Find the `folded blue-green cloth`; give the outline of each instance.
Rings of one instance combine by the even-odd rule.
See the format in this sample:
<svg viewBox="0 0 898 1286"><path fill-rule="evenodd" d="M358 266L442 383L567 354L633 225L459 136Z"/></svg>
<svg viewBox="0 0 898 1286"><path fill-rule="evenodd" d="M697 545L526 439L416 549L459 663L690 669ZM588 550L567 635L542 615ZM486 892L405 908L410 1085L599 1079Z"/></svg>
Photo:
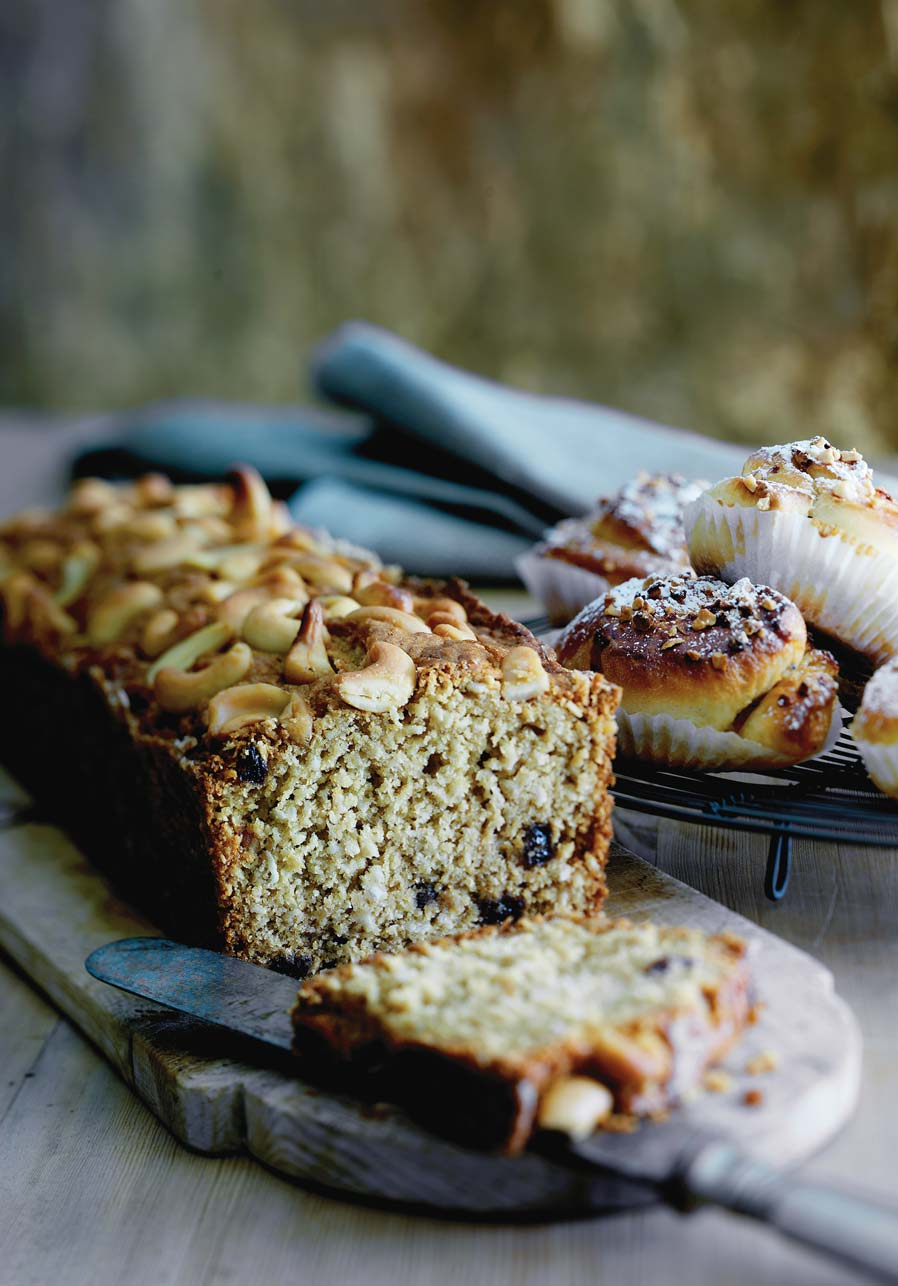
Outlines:
<svg viewBox="0 0 898 1286"><path fill-rule="evenodd" d="M79 457L75 472L127 477L152 467L186 479L216 478L239 459L254 464L278 494L287 497L296 519L377 549L381 556L419 574L459 574L477 581L515 581L514 559L558 518L589 509L596 496L614 490L641 468L715 478L739 469L746 451L689 433L672 430L603 407L518 392L450 367L383 330L357 321L342 327L322 344L312 359L311 380L314 391L347 410L329 412L310 407L261 407L191 401L146 407L122 419L119 438Z"/></svg>

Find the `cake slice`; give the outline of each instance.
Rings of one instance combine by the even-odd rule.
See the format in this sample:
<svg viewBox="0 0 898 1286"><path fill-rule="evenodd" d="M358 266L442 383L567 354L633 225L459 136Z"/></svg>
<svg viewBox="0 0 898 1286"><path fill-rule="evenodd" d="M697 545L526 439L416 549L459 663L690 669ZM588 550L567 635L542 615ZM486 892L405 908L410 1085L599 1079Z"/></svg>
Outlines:
<svg viewBox="0 0 898 1286"><path fill-rule="evenodd" d="M561 1128L577 1136L588 1133L613 1111L642 1115L665 1110L697 1087L707 1066L724 1055L748 1021L748 973L743 942L729 935L707 936L699 931L598 918L532 918L432 943L337 969L302 984L293 1013L296 1051L313 1073L346 1079L350 1086L376 1085L382 1096L404 1105L423 1125L469 1147L520 1151L536 1127Z"/></svg>
<svg viewBox="0 0 898 1286"><path fill-rule="evenodd" d="M618 690L599 675L569 673L523 626L490 611L459 582L412 581L367 552L293 525L255 472L243 467L222 485L178 487L156 474L119 488L95 479L78 482L61 510L18 514L0 529L0 596L4 605L0 673L5 760L123 890L172 935L302 976L321 968L528 913L593 911L601 905L610 825L609 781Z"/></svg>

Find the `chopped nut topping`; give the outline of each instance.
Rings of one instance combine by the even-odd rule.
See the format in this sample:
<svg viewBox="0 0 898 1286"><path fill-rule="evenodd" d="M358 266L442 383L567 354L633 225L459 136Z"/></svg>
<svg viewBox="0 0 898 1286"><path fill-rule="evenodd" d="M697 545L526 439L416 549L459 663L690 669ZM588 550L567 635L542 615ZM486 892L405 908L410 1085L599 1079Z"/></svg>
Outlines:
<svg viewBox="0 0 898 1286"><path fill-rule="evenodd" d="M778 1065L778 1058L775 1052L771 1050L765 1050L760 1052L748 1061L745 1069L747 1074L752 1075L758 1075L767 1073L776 1069Z"/></svg>
<svg viewBox="0 0 898 1286"><path fill-rule="evenodd" d="M766 611L775 611L777 606L774 600L768 596L762 599L760 603L761 608Z"/></svg>
<svg viewBox="0 0 898 1286"><path fill-rule="evenodd" d="M718 670L724 670L726 667L726 657L724 653L720 651L716 651L711 654L711 662L713 667Z"/></svg>
<svg viewBox="0 0 898 1286"><path fill-rule="evenodd" d="M745 487L752 493L756 492L758 484L757 480L754 476L749 474L750 475L743 475L740 480Z"/></svg>
<svg viewBox="0 0 898 1286"><path fill-rule="evenodd" d="M757 508L761 511L769 511L771 503L769 496L764 496L757 500Z"/></svg>
<svg viewBox="0 0 898 1286"><path fill-rule="evenodd" d="M672 637L662 644L660 650L664 651L679 645L682 640L677 637Z"/></svg>
<svg viewBox="0 0 898 1286"><path fill-rule="evenodd" d="M692 628L699 631L708 628L717 623L717 618L715 613L710 611L703 607L691 622Z"/></svg>
<svg viewBox="0 0 898 1286"><path fill-rule="evenodd" d="M688 649L685 654L690 661L697 662L701 660L701 654L697 651L693 649Z"/></svg>
<svg viewBox="0 0 898 1286"><path fill-rule="evenodd" d="M733 1084L733 1080L730 1074L724 1070L719 1068L713 1068L706 1072L703 1081L704 1088L709 1092L718 1093L724 1093L730 1090Z"/></svg>

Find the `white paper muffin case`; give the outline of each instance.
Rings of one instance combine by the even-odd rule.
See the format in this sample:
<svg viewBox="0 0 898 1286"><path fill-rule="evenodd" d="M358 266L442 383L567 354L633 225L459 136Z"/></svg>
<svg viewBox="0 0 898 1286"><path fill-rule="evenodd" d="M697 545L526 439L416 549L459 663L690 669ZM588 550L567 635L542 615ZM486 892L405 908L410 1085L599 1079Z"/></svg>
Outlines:
<svg viewBox="0 0 898 1286"><path fill-rule="evenodd" d="M775 755L769 748L730 731L722 731L696 725L689 720L677 719L665 714L652 716L628 713L620 708L617 713L618 749L623 756L672 766L720 771L783 766L794 761L788 757ZM834 745L842 729L841 711L836 703L825 744L819 753L824 753Z"/></svg>
<svg viewBox="0 0 898 1286"><path fill-rule="evenodd" d="M799 514L726 506L704 494L687 506L684 517L690 555L704 571L731 583L745 576L757 585L767 585L792 598L809 623L880 664L898 653L898 560L853 542L847 535L823 534L815 521ZM708 566L708 550L716 551L713 567Z"/></svg>
<svg viewBox="0 0 898 1286"><path fill-rule="evenodd" d="M608 592L609 583L603 576L557 559L546 557L534 551L527 551L516 559L515 566L528 591L542 603L547 614L554 623L567 623L585 606Z"/></svg>

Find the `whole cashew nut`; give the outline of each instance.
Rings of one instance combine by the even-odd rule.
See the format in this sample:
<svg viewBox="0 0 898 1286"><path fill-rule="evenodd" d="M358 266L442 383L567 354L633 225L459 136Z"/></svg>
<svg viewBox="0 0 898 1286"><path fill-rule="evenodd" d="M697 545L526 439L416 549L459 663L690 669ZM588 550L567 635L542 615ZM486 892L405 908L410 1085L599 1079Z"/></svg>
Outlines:
<svg viewBox="0 0 898 1286"><path fill-rule="evenodd" d="M83 541L76 545L62 563L60 585L53 597L60 607L67 607L81 597L98 566L101 558L100 547L93 542Z"/></svg>
<svg viewBox="0 0 898 1286"><path fill-rule="evenodd" d="M144 626L140 645L143 655L151 659L160 655L173 641L179 622L178 614L171 608L162 608L150 617Z"/></svg>
<svg viewBox="0 0 898 1286"><path fill-rule="evenodd" d="M331 619L340 619L344 618L359 608L360 604L353 598L342 595L318 595L316 599L323 611L325 621Z"/></svg>
<svg viewBox="0 0 898 1286"><path fill-rule="evenodd" d="M518 646L510 649L502 660L503 694L507 700L525 700L539 695L549 689L549 678L535 649L525 646Z"/></svg>
<svg viewBox="0 0 898 1286"><path fill-rule="evenodd" d="M189 532L180 532L167 539L161 540L134 554L131 560L131 570L139 575L150 574L172 568L188 561L197 550L199 542L196 534Z"/></svg>
<svg viewBox="0 0 898 1286"><path fill-rule="evenodd" d="M334 681L342 701L355 708L374 713L380 713L403 706L412 698L416 683L416 667L411 657L399 647L388 643L375 642L368 651L365 665L361 670L342 672Z"/></svg>
<svg viewBox="0 0 898 1286"><path fill-rule="evenodd" d="M232 525L239 536L245 540L264 541L270 537L272 521L272 498L264 481L256 469L244 464L236 467L226 477L233 490L234 502L231 518Z"/></svg>
<svg viewBox="0 0 898 1286"><path fill-rule="evenodd" d="M177 642L158 657L148 671L146 677L147 682L152 684L163 669L186 671L190 669L203 654L217 651L233 637L234 632L229 625L223 622L214 622L204 626Z"/></svg>
<svg viewBox="0 0 898 1286"><path fill-rule="evenodd" d="M271 598L266 602L252 608L243 623L242 637L254 649L283 655L288 653L300 629L300 622L289 618L303 605L299 601L287 598Z"/></svg>
<svg viewBox="0 0 898 1286"><path fill-rule="evenodd" d="M430 617L429 622L435 635L457 642L470 641L478 641L477 636L468 625L459 625L446 621L442 621L434 624L434 617Z"/></svg>
<svg viewBox="0 0 898 1286"><path fill-rule="evenodd" d="M414 613L414 599L409 591L390 584L377 577L365 584L359 585L358 575L352 593L363 606L387 606L410 614ZM362 572L362 576L371 574Z"/></svg>
<svg viewBox="0 0 898 1286"><path fill-rule="evenodd" d="M311 740L313 728L313 715L311 707L302 693L292 693L287 705L279 718L280 725L284 727L291 739L300 744L306 744Z"/></svg>
<svg viewBox="0 0 898 1286"><path fill-rule="evenodd" d="M249 683L228 687L218 692L209 703L207 712L208 730L211 735L227 735L242 727L265 719L278 718L290 700L289 694L277 686L264 683Z"/></svg>
<svg viewBox="0 0 898 1286"><path fill-rule="evenodd" d="M431 633L429 627L418 617L410 613L386 606L372 606L360 608L344 618L350 622L364 623L370 621L381 621L392 625L396 628L405 632L416 633Z"/></svg>
<svg viewBox="0 0 898 1286"><path fill-rule="evenodd" d="M135 581L114 588L97 603L88 615L87 626L87 636L89 644L94 647L106 645L120 638L131 623L138 615L159 605L163 599L162 590L156 585L149 582Z"/></svg>
<svg viewBox="0 0 898 1286"><path fill-rule="evenodd" d="M217 656L202 670L190 672L169 667L158 670L154 682L154 693L159 704L164 710L175 713L181 713L204 706L220 691L240 682L250 670L253 658L251 649L244 643L238 641L226 652Z"/></svg>
<svg viewBox="0 0 898 1286"><path fill-rule="evenodd" d="M333 669L325 647L326 632L320 603L313 598L304 609L296 640L286 656L284 666L284 677L287 682L299 684L311 682L319 677L332 674Z"/></svg>
<svg viewBox="0 0 898 1286"><path fill-rule="evenodd" d="M229 625L236 634L240 632L251 610L255 607L268 601L269 597L268 591L260 587L241 589L227 597L220 605L217 612L218 619Z"/></svg>

